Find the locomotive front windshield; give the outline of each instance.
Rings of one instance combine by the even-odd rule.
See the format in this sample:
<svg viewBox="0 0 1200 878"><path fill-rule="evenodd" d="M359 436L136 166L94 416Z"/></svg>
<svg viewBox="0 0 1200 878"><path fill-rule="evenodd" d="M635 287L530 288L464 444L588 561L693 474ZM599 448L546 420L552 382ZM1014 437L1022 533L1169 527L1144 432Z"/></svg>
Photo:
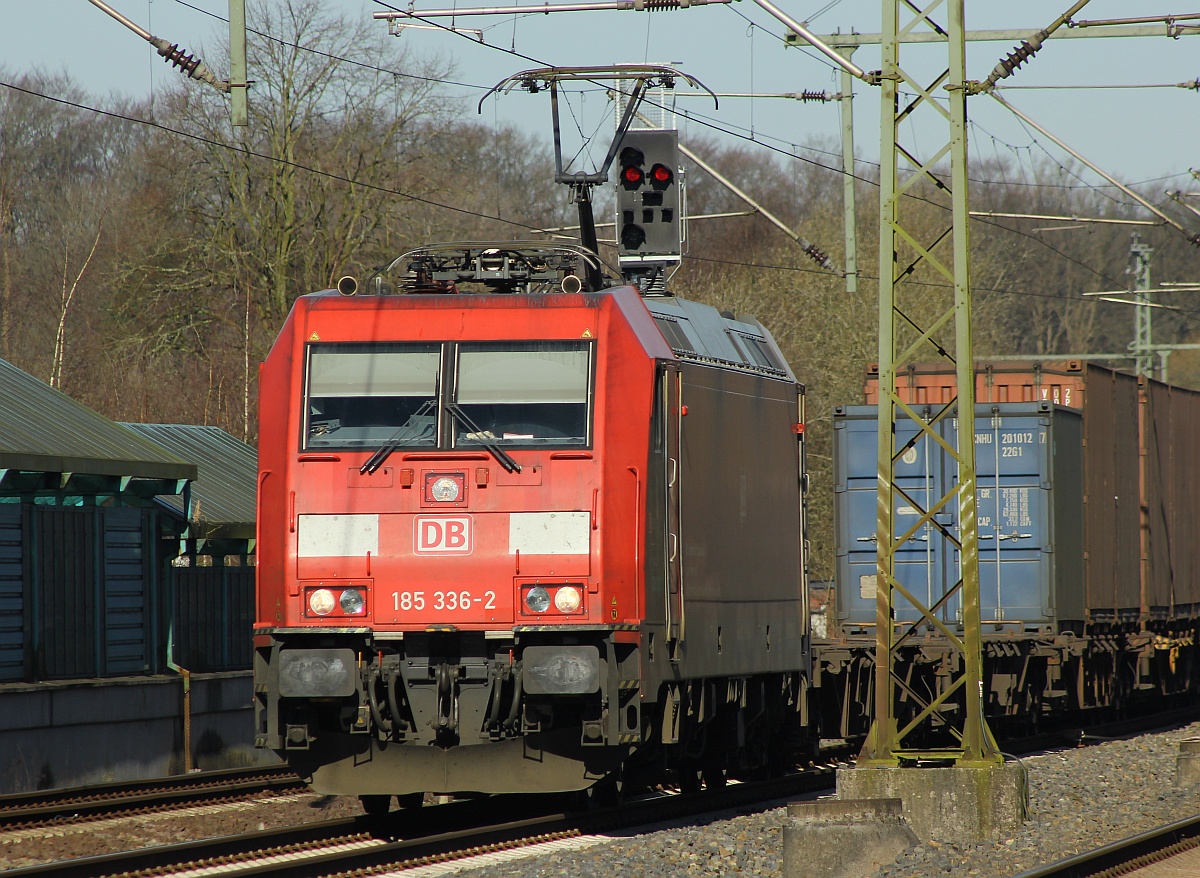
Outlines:
<svg viewBox="0 0 1200 878"><path fill-rule="evenodd" d="M436 398L442 346L435 344L332 344L310 345L308 370L306 436L305 448L342 448L375 447L394 438L403 427L398 445L436 446L437 411Z"/></svg>
<svg viewBox="0 0 1200 878"><path fill-rule="evenodd" d="M319 343L309 344L303 448L308 449L340 449L392 447L461 448L495 445L523 447L590 445L593 347L587 342L535 341L531 342L414 343Z"/></svg>
<svg viewBox="0 0 1200 878"><path fill-rule="evenodd" d="M589 384L591 375L590 350L586 344L574 342L542 342L498 343L459 344L455 398L457 409L467 416L456 420L455 445L459 447L477 445L490 440L501 444L522 445L587 445Z"/></svg>

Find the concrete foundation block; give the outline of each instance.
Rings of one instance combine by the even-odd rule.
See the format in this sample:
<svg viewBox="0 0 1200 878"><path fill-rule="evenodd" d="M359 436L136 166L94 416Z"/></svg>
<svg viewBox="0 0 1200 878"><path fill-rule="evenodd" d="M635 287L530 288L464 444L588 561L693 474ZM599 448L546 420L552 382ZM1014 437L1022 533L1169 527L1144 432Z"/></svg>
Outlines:
<svg viewBox="0 0 1200 878"><path fill-rule="evenodd" d="M1015 831L1026 819L1028 810L1028 787L1025 769L1016 762L996 766L970 767L858 768L839 770L837 774L838 798L849 800L899 798L903 803L903 814L909 826L923 842L977 843L1000 840Z"/></svg>
<svg viewBox="0 0 1200 878"><path fill-rule="evenodd" d="M866 801L826 800L787 804L788 819L783 832L783 878L860 878L894 861L900 853L920 842L903 820L901 800L893 798Z"/></svg>
<svg viewBox="0 0 1200 878"><path fill-rule="evenodd" d="M1185 738L1180 741L1176 767L1175 786L1179 788L1188 788L1200 784L1200 738Z"/></svg>

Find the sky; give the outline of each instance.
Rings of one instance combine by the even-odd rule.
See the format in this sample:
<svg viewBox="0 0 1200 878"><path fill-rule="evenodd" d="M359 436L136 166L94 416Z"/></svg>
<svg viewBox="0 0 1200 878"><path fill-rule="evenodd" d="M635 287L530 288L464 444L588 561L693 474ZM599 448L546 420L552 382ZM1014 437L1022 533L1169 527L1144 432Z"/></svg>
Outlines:
<svg viewBox="0 0 1200 878"><path fill-rule="evenodd" d="M476 88L450 88L471 116L484 88L529 67L646 62L673 63L717 92L787 93L805 90L837 92L840 80L832 63L815 51L784 46L785 27L751 0L658 12L610 11L459 18L459 26L484 29L485 43L453 33L411 30L400 36L416 54L438 56L454 65L453 79ZM1052 40L1007 83L1003 97L1082 155L1127 183L1146 183L1147 192L1200 186L1186 171L1200 163L1193 154L1200 139L1200 92L1177 87L1149 87L1193 81L1200 77L1200 34L1179 37ZM177 77L146 43L86 0L0 0L0 68L10 76L35 69L68 72L91 93L147 97ZM691 118L676 117L682 138L717 137L783 158L795 152L835 167L840 124L837 106L771 98L721 98L719 106L679 89L677 103ZM109 5L155 34L197 53L227 40L227 0L110 0ZM1068 154L985 95L970 100L972 159L1006 158L1028 166L1034 159L1068 163ZM880 32L881 0L777 0L777 5L815 33ZM1070 6L1068 0L966 0L967 29L1040 29ZM549 98L517 91L487 100L483 114L487 122L514 124L551 143ZM563 120L568 137L594 133L602 157L612 125L612 108L601 94L575 98ZM855 89L856 151L861 159L877 162L880 109L878 90L859 83ZM984 79L1011 44L973 41L967 51L967 78ZM1132 0L1093 0L1074 17L1090 21L1147 14L1145 3ZM905 47L902 65L919 73L944 60L943 47ZM371 0L326 0L329 8L366 18L387 7ZM867 70L878 68L879 49L865 46L854 55L855 63ZM413 0L417 10L467 5L471 0ZM908 136L926 144L945 134L912 127ZM1077 88L1083 86L1144 86L1136 88ZM1087 171L1086 182L1103 183Z"/></svg>

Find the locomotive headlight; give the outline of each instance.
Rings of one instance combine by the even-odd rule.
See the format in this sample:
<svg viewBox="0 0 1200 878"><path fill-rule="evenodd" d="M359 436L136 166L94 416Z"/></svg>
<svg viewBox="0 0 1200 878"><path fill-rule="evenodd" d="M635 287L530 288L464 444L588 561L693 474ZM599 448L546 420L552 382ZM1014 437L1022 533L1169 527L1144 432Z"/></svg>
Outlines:
<svg viewBox="0 0 1200 878"><path fill-rule="evenodd" d="M430 484L430 495L433 500L440 502L455 502L461 497L461 488L458 480L450 476L440 476Z"/></svg>
<svg viewBox="0 0 1200 878"><path fill-rule="evenodd" d="M538 614L544 613L549 608L550 602L550 597L548 592L544 587L536 586L527 591L524 597L525 606L533 613Z"/></svg>
<svg viewBox="0 0 1200 878"><path fill-rule="evenodd" d="M339 604L344 613L351 615L357 615L363 613L365 608L365 597L361 590L354 588L344 589L339 598Z"/></svg>
<svg viewBox="0 0 1200 878"><path fill-rule="evenodd" d="M581 605L582 597L579 589L573 586L562 586L555 592L554 599L555 606L561 613L574 613L578 611Z"/></svg>
<svg viewBox="0 0 1200 878"><path fill-rule="evenodd" d="M312 613L319 616L325 616L332 612L336 605L336 601L332 590L321 588L313 591L309 594L308 603L309 608Z"/></svg>

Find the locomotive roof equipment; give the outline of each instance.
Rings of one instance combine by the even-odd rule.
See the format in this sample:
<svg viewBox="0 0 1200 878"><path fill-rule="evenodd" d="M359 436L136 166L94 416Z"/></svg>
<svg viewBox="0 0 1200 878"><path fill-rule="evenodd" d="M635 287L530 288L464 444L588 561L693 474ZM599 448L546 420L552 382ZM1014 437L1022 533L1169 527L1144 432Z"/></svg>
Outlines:
<svg viewBox="0 0 1200 878"><path fill-rule="evenodd" d="M368 294L411 293L460 293L459 284L477 283L494 293L521 294L560 292L576 293L581 291L583 279L589 270L601 275L601 286L608 286L608 278L601 273L603 262L595 253L578 244L537 241L514 241L510 242L469 242L435 243L406 251L372 274L366 282ZM357 281L349 276L338 283L342 295L354 295L360 291ZM402 270L398 291L387 279Z"/></svg>

